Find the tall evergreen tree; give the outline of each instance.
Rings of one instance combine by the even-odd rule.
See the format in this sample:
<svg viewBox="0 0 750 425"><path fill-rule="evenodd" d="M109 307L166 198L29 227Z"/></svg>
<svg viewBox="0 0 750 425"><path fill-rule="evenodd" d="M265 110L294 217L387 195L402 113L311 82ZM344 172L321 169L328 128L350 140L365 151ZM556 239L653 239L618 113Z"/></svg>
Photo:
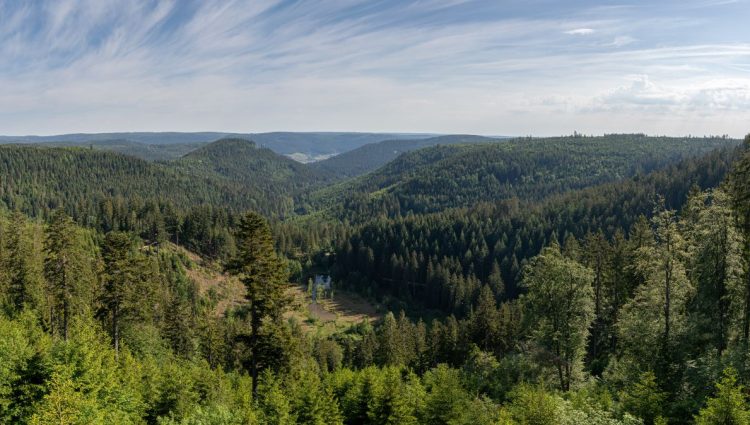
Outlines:
<svg viewBox="0 0 750 425"><path fill-rule="evenodd" d="M481 348L485 351L495 351L496 344L499 334L500 319L495 298L492 291L488 285L483 285L482 287L475 307L470 318L472 335L472 340L478 343Z"/></svg>
<svg viewBox="0 0 750 425"><path fill-rule="evenodd" d="M72 219L61 210L55 212L46 232L44 271L48 286L51 329L53 335L60 334L64 340L68 339L70 321L78 295L82 292L82 277L86 275L81 242Z"/></svg>
<svg viewBox="0 0 750 425"><path fill-rule="evenodd" d="M745 258L750 258L750 133L745 137L740 160L736 161L729 179L729 185L737 217L737 223L744 240L744 244L743 249ZM744 293L745 297L743 310L742 327L742 337L745 344L745 351L747 352L750 345L750 266L746 266L744 276Z"/></svg>
<svg viewBox="0 0 750 425"><path fill-rule="evenodd" d="M589 361L595 374L601 373L601 365L604 360L608 346L608 319L610 312L604 309L607 305L607 297L611 294L606 290L610 285L609 267L610 247L602 232L587 235L585 242L585 248L582 253L583 263L594 272L593 288L594 300L594 322L592 326L589 344Z"/></svg>
<svg viewBox="0 0 750 425"><path fill-rule="evenodd" d="M122 232L110 232L106 236L102 251L104 267L102 302L104 312L108 319L113 345L116 355L119 353L123 318L128 316L137 295L137 287L141 277L133 239L129 234Z"/></svg>
<svg viewBox="0 0 750 425"><path fill-rule="evenodd" d="M696 288L696 293L690 308L691 312L692 342L691 346L703 349L710 345L721 354L727 347L732 337L740 335L734 325L741 323L736 313L741 312L744 299L742 280L742 275L746 260L743 256L741 240L735 226L735 219L728 196L721 189L697 194L689 200L686 210L689 219L685 226L690 246L690 276Z"/></svg>
<svg viewBox="0 0 750 425"><path fill-rule="evenodd" d="M253 383L253 394L257 394L257 382L259 373L269 364L273 364L277 359L263 358L263 354L269 352L268 348L278 340L265 331L275 329L268 322L279 322L288 302L284 292L286 280L286 266L276 254L269 225L263 217L254 212L249 212L240 219L236 236L237 245L236 254L225 266L226 271L238 277L245 286L249 327L245 340L250 351L249 368Z"/></svg>
<svg viewBox="0 0 750 425"><path fill-rule="evenodd" d="M4 265L7 282L7 292L9 300L10 308L16 312L20 312L30 300L31 296L30 291L31 281L30 258L33 254L26 239L25 230L26 226L24 216L19 212L15 212L8 230L4 260L2 265Z"/></svg>
<svg viewBox="0 0 750 425"><path fill-rule="evenodd" d="M678 360L676 346L685 334L687 324L686 305L692 295L692 288L686 276L685 258L687 254L685 241L679 230L675 211L658 209L652 219L653 238L639 246L635 260L638 272L645 278L645 282L637 289L634 297L623 309L619 327L620 339L624 345L623 349L638 371L653 370L661 382L678 382L666 376L674 372L673 366Z"/></svg>

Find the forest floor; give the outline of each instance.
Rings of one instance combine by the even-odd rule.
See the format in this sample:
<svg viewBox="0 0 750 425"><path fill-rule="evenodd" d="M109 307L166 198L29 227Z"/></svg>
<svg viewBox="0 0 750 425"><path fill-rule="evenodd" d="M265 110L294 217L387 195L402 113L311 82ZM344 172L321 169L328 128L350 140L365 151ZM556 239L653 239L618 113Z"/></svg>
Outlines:
<svg viewBox="0 0 750 425"><path fill-rule="evenodd" d="M303 286L294 285L287 288L287 293L293 300L291 311L287 312L286 317L296 319L306 331L321 331L325 333L341 330L364 321L377 321L382 315L377 306L359 295L338 290L334 291L333 297L319 300L314 304Z"/></svg>
<svg viewBox="0 0 750 425"><path fill-rule="evenodd" d="M199 293L203 296L207 295L215 301L215 314L218 316L223 316L226 310L239 305L244 301L245 289L241 282L237 279L226 274L215 264L206 263L200 256L184 248L169 243L170 248L185 256L189 261L186 270L187 276L197 284Z"/></svg>
<svg viewBox="0 0 750 425"><path fill-rule="evenodd" d="M376 321L382 317L381 308L364 298L356 294L335 289L333 296L325 298L313 303L305 288L291 283L287 289L287 294L292 300L291 309L284 315L288 319L293 318L298 321L306 332L320 332L327 333L344 329L365 321ZM189 265L186 270L187 276L197 284L199 292L203 296L207 295L216 301L215 312L217 316L221 316L229 309L239 305L244 302L245 288L239 280L225 274L215 264L207 264L197 255L181 247L170 244L170 248L185 256Z"/></svg>

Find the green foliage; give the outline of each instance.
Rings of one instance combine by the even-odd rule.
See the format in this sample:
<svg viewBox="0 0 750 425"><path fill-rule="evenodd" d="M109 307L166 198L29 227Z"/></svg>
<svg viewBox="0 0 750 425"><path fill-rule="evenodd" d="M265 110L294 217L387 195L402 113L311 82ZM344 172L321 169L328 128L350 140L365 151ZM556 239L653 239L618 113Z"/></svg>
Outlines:
<svg viewBox="0 0 750 425"><path fill-rule="evenodd" d="M248 304L246 308L249 328L247 333L240 336L248 348L250 358L248 362L253 384L254 394L256 394L258 373L267 367L279 367L287 354L282 327L278 326L281 316L288 302L284 293L286 270L285 266L275 253L270 229L264 218L256 213L250 212L243 217L239 223L237 235L237 255L225 266L228 272L239 277L246 289L245 298Z"/></svg>
<svg viewBox="0 0 750 425"><path fill-rule="evenodd" d="M452 207L467 207L482 201L494 201L518 197L524 199L541 199L549 195L609 182L640 173L647 173L685 157L703 154L720 147L732 145L737 142L721 138L692 139L676 138L652 138L641 135L610 135L602 137L573 137L542 139L515 139L500 143L435 146L406 153L375 172L333 188L326 188L311 196L313 204L330 205L336 217L359 221L378 215L385 209L388 216L432 212Z"/></svg>
<svg viewBox="0 0 750 425"><path fill-rule="evenodd" d="M628 233L641 217L653 214L654 194L664 194L667 208L678 208L684 204L692 187L708 188L718 186L731 166L732 151L719 151L704 157L686 160L662 170L622 181L565 193L536 202L513 198L495 203L479 203L465 209L452 209L432 214L416 214L386 219L382 210L364 212L370 221L347 232L343 229L330 236L337 241L334 273L336 282L369 295L396 297L415 309L437 309L447 314L465 316L476 302L483 282L496 284L491 286L497 298L516 298L519 293L521 263L536 255L557 236L571 235L580 238L600 230L608 240L619 232ZM617 303L618 309L632 293L637 273L627 267L617 268L617 292L603 301ZM631 258L621 257L626 253L621 245L619 261L632 264ZM347 205L348 210L359 211L358 207ZM606 331L610 336L615 334L614 327Z"/></svg>
<svg viewBox="0 0 750 425"><path fill-rule="evenodd" d="M637 371L652 370L665 382L675 383L673 365L681 364L678 350L675 349L687 330L687 305L693 293L693 289L686 275L685 261L687 257L686 244L684 238L679 231L676 217L674 211L663 210L656 213L652 220L653 232L653 239L637 249L635 267L646 281L637 289L633 298L623 309L619 326L622 345Z"/></svg>
<svg viewBox="0 0 750 425"><path fill-rule="evenodd" d="M553 395L542 389L526 385L522 385L515 389L511 397L512 401L505 409L504 416L509 418L508 422L526 425L548 425L560 423L557 401Z"/></svg>
<svg viewBox="0 0 750 425"><path fill-rule="evenodd" d="M486 143L494 141L487 137L467 135L448 135L415 140L405 139L386 140L376 143L371 143L318 162L310 164L311 168L328 172L341 177L353 177L365 174L374 170L397 158L400 154L431 146L476 143Z"/></svg>
<svg viewBox="0 0 750 425"><path fill-rule="evenodd" d="M524 270L523 282L528 291L524 299L527 313L526 318L530 323L533 340L540 350L539 355L556 368L561 391L566 391L580 378L583 357L590 326L593 319L593 296L591 286L594 280L592 272L574 261L562 256L557 246L544 249L538 257L533 258Z"/></svg>
<svg viewBox="0 0 750 425"><path fill-rule="evenodd" d="M699 413L696 418L696 424L702 425L715 424L734 424L738 425L750 423L750 411L745 393L743 385L737 383L737 372L732 369L727 369L721 379L716 385L716 395L708 400L706 406Z"/></svg>
<svg viewBox="0 0 750 425"><path fill-rule="evenodd" d="M296 424L569 424L704 423L746 423L748 293L743 153L726 185L715 190L736 154L727 150L661 167L731 141L663 139L616 135L603 138L567 138L437 147L407 154L368 177L328 190L326 202L346 201L327 212L350 221L326 222L315 216L288 220L290 212L309 209L307 192L330 178L241 140L222 140L173 163L148 163L112 154L72 149L2 148L0 154L11 167L0 183L0 196L5 204L50 221L30 221L21 214L0 216L0 423ZM401 314L385 313L379 320L319 334L287 317L286 282L291 272L296 280L317 273L334 274L338 292L357 288ZM282 220L268 221L257 212L239 216L234 212L249 206ZM664 194L663 208L653 210L654 196ZM743 372L717 377L729 365ZM48 210L52 205L68 211L74 218ZM199 260L182 247L200 252ZM215 277L222 268L232 276Z"/></svg>
<svg viewBox="0 0 750 425"><path fill-rule="evenodd" d="M79 229L75 227L71 218L62 211L56 211L46 231L44 271L50 297L49 305L51 330L53 334L58 335L67 340L71 321L74 316L85 313L91 301L91 293L94 286L90 260L84 251Z"/></svg>
<svg viewBox="0 0 750 425"><path fill-rule="evenodd" d="M642 374L638 380L625 389L621 397L624 409L628 412L644 420L647 425L658 423L664 412L664 406L667 396L658 386L655 374L649 371Z"/></svg>

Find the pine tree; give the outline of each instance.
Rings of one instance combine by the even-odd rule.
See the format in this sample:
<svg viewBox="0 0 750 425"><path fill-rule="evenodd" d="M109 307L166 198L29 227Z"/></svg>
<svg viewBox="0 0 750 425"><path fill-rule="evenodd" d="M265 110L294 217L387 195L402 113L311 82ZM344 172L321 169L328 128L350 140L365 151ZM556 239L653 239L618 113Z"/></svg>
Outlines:
<svg viewBox="0 0 750 425"><path fill-rule="evenodd" d="M697 347L713 346L720 354L727 348L731 336L739 334L738 329L732 329L734 324L741 322L734 312L741 312L744 299L743 294L742 273L746 261L743 257L741 239L735 227L735 219L728 196L721 189L710 192L696 194L689 200L687 209L689 220L686 226L690 247L690 276L696 288L696 293L691 305L692 346Z"/></svg>
<svg viewBox="0 0 750 425"><path fill-rule="evenodd" d="M734 167L729 178L729 189L737 218L737 225L742 235L744 242L743 250L745 258L750 258L750 133L744 139L742 155L740 159L735 162ZM745 266L744 281L744 301L742 323L742 338L744 342L746 353L750 344L750 265Z"/></svg>
<svg viewBox="0 0 750 425"><path fill-rule="evenodd" d="M30 302L30 287L31 283L29 258L32 254L25 237L25 220L20 212L15 212L8 230L4 265L7 278L7 292L11 308L16 312L20 312L26 304Z"/></svg>
<svg viewBox="0 0 750 425"><path fill-rule="evenodd" d="M273 351L271 346L278 340L265 330L272 330L274 326L268 326L268 322L279 322L288 301L284 293L286 274L286 268L274 251L274 245L269 225L263 217L256 213L248 212L239 222L236 238L237 243L236 254L226 265L226 271L238 277L246 288L247 311L249 318L249 329L245 341L250 352L249 367L253 383L253 394L257 396L257 381L259 372L269 363L274 363L277 359L264 359L263 354Z"/></svg>
<svg viewBox="0 0 750 425"><path fill-rule="evenodd" d="M592 366L592 371L596 374L601 374L601 365L606 357L606 352L608 340L607 335L608 329L607 318L611 312L605 310L608 293L607 289L610 285L609 268L610 246L601 231L595 234L588 234L585 241L585 248L582 254L583 263L594 272L593 288L594 300L594 322L592 326L589 344L589 362Z"/></svg>
<svg viewBox="0 0 750 425"><path fill-rule="evenodd" d="M499 327L500 323L498 311L494 295L488 285L483 285L480 292L475 308L470 318L472 333L472 340L478 344L485 351L495 351L495 347L499 333Z"/></svg>
<svg viewBox="0 0 750 425"><path fill-rule="evenodd" d="M253 399L255 405L260 412L262 423L281 425L291 425L296 423L291 404L287 396L287 392L282 387L282 383L272 374L270 370L264 370L259 377L259 387L258 396Z"/></svg>
<svg viewBox="0 0 750 425"><path fill-rule="evenodd" d="M640 370L644 368L653 370L661 382L676 383L668 375L676 371L670 366L678 363L679 350L674 349L685 333L687 324L686 305L692 295L692 288L686 276L685 259L687 254L685 242L680 232L674 211L664 210L657 210L652 220L653 226L653 238L639 247L635 258L637 271L644 277L645 281L636 291L634 298L623 307L619 328L619 333L627 359Z"/></svg>
<svg viewBox="0 0 750 425"><path fill-rule="evenodd" d="M639 379L626 388L621 395L624 409L642 419L648 425L654 424L662 416L664 409L664 404L668 395L660 389L653 372L648 371L641 374Z"/></svg>
<svg viewBox="0 0 750 425"><path fill-rule="evenodd" d="M378 327L378 363L382 365L399 365L403 364L401 352L401 346L398 324L392 312L389 312L384 316L382 324Z"/></svg>
<svg viewBox="0 0 750 425"><path fill-rule="evenodd" d="M707 401L706 407L702 408L694 420L697 425L712 425L716 424L739 425L745 425L750 424L750 409L748 409L748 403L743 386L737 382L737 373L732 369L725 370L721 381L716 384L716 395Z"/></svg>
<svg viewBox="0 0 750 425"><path fill-rule="evenodd" d="M140 279L139 272L139 266L136 256L133 240L129 234L122 232L109 232L106 237L102 250L104 268L102 302L104 313L108 319L113 345L116 355L119 353L120 347L121 332L123 319L129 315L133 298Z"/></svg>
<svg viewBox="0 0 750 425"><path fill-rule="evenodd" d="M50 318L53 334L61 334L64 340L68 339L70 321L76 300L76 295L80 295L82 283L81 279L85 274L80 240L71 218L61 211L57 211L53 216L46 232L44 270L50 296Z"/></svg>
<svg viewBox="0 0 750 425"><path fill-rule="evenodd" d="M502 274L497 260L493 260L491 271L488 277L488 283L494 294L498 301L505 293L505 286L502 279Z"/></svg>

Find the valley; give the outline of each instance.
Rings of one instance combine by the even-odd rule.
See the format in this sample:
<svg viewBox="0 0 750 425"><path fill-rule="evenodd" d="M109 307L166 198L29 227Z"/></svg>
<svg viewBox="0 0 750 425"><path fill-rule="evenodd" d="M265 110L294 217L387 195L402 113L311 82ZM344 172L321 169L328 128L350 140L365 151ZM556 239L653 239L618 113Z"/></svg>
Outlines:
<svg viewBox="0 0 750 425"><path fill-rule="evenodd" d="M594 1L400 0L396 1L48 0L0 2L0 425L750 425L750 24L750 0Z"/></svg>
<svg viewBox="0 0 750 425"><path fill-rule="evenodd" d="M449 415L461 416L469 404L485 410L479 424L508 416L521 423L539 407L524 397L542 398L555 407L555 417L604 417L609 424L635 424L654 415L681 421L700 411L675 402L658 407L637 404L643 387L659 381L659 397L712 397L705 391L717 378L692 376L685 364L719 350L740 358L743 351L746 229L748 141L719 138L671 138L622 134L597 137L517 138L493 139L464 135L376 142L316 163L302 164L246 138L224 138L200 144L172 159L144 159L118 149L129 144L115 141L106 147L43 143L0 145L0 262L0 338L23 350L0 348L0 358L14 371L0 382L0 400L17 410L0 410L6 419L53 410L49 396L36 396L33 406L9 392L14 385L33 395L26 377L37 360L73 375L41 371L56 397L83 395L96 402L96 415L200 418L198 409L237 406L244 415L305 414L314 408L323 417L350 423L373 408L347 405L349 397L363 397L366 385L390 385L403 401L412 390L428 396L407 402L405 417L420 417L438 406L451 406ZM130 375L159 387L162 395L141 394L141 405L131 406L109 398L107 392L139 391L125 380L111 381L110 389L79 389L70 394L58 386L101 374ZM297 404L313 393L328 394L312 404L270 406L232 401L233 393L264 401L278 384L290 386L282 399ZM95 366L73 366L58 350L71 350L74 356L99 359ZM661 345L689 344L694 349L679 351L681 359L670 357ZM224 393L201 397L190 390L218 384ZM735 357L714 356L710 367L716 368ZM617 399L602 405L591 391ZM725 368L723 383L730 385L734 369ZM180 368L183 382L176 385L173 367ZM144 369L126 370L123 362L134 362ZM184 404L162 405L165 396ZM383 393L365 397L385 403ZM580 405L571 405L571 397L583 397ZM237 423L254 423L251 415Z"/></svg>

